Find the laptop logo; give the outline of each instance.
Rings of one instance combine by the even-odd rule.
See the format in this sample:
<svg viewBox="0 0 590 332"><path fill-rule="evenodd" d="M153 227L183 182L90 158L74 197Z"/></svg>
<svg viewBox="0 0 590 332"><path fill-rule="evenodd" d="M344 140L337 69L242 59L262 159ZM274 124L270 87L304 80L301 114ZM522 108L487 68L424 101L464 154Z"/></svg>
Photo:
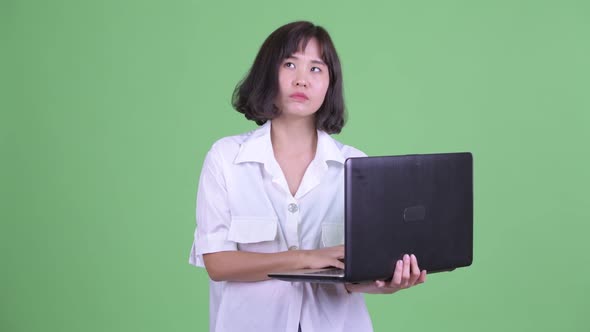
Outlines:
<svg viewBox="0 0 590 332"><path fill-rule="evenodd" d="M424 206L418 205L419 206L414 206L406 208L404 211L404 221L409 222L421 221L424 220L425 216L426 210Z"/></svg>

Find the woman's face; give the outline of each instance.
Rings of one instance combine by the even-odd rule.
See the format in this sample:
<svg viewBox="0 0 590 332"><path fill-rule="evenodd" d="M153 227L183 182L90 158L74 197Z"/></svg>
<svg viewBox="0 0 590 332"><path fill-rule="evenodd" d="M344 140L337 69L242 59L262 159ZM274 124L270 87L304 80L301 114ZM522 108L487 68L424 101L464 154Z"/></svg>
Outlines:
<svg viewBox="0 0 590 332"><path fill-rule="evenodd" d="M278 74L279 80L279 92L275 100L275 104L281 112L280 117L306 117L313 116L323 103L329 84L329 73L327 65L322 61L319 45L316 39L312 37L307 44L306 49L298 51L287 58L281 63Z"/></svg>

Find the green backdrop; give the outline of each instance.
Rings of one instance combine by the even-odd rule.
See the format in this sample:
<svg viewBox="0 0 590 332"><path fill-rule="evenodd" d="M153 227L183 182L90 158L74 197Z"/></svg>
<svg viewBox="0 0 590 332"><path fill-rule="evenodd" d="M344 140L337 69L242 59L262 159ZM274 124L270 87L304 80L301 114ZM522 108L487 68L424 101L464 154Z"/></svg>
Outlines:
<svg viewBox="0 0 590 332"><path fill-rule="evenodd" d="M206 272L187 264L194 228L194 205L199 172L205 153L216 139L256 127L230 108L230 95L237 81L245 74L264 38L279 25L298 19L311 20L326 27L332 35L343 64L349 123L336 138L371 155L471 151L475 157L475 259L471 268L431 276L425 285L390 296L366 296L376 331L587 331L589 324L589 189L590 4L586 1L278 1L33 1L1 0L0 4L1 70L1 128L0 331L205 331L208 326L208 292Z"/></svg>

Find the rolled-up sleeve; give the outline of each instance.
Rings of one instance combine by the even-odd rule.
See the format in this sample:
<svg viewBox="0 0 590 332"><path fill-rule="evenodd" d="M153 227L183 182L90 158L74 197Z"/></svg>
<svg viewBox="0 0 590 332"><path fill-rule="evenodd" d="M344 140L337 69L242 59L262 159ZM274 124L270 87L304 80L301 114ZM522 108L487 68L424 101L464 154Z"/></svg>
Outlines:
<svg viewBox="0 0 590 332"><path fill-rule="evenodd" d="M237 246L235 242L227 240L227 235L229 230L231 218L226 185L223 169L223 162L222 157L214 145L206 156L201 173L197 192L196 211L196 229L194 235L194 240L190 255L189 263L196 266L204 267L202 255L207 253L237 250Z"/></svg>

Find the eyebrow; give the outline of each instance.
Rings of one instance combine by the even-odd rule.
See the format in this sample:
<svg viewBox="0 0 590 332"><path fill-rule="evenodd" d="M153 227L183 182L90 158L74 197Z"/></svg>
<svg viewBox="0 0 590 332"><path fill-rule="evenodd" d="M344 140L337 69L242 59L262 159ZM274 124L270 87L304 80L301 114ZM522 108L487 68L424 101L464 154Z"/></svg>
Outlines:
<svg viewBox="0 0 590 332"><path fill-rule="evenodd" d="M316 60L311 60L311 63L315 64L319 64L322 65L327 66L326 63L321 60L315 59ZM295 59L299 59L298 57L294 55L290 55L290 56L286 58L288 59L290 58Z"/></svg>

